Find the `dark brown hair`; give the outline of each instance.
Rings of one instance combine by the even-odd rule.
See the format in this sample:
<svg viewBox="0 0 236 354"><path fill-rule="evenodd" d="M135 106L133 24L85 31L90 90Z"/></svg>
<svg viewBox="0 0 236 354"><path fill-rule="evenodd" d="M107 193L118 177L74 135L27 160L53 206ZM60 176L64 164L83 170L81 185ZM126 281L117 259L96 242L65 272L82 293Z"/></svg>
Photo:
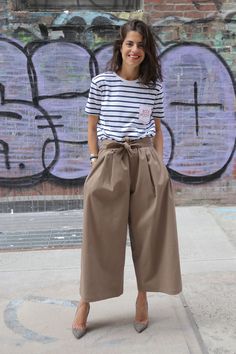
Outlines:
<svg viewBox="0 0 236 354"><path fill-rule="evenodd" d="M122 63L122 56L120 51L123 43L126 37L128 32L135 31L142 35L143 39L144 49L145 53L145 57L143 61L140 66L140 74L139 79L142 84L150 86L154 85L158 80L162 81L161 67L157 51L158 50L156 42L153 34L151 28L147 24L140 20L135 19L128 22L121 26L118 37L114 42L113 53L112 59L110 61L107 68L117 73L121 69Z"/></svg>

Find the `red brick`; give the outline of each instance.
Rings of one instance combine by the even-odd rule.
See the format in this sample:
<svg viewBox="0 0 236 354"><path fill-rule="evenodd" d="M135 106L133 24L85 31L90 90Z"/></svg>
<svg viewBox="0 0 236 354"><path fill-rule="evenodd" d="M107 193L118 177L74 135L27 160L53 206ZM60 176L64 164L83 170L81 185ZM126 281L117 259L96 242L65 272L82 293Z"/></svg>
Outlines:
<svg viewBox="0 0 236 354"><path fill-rule="evenodd" d="M184 17L189 18L203 18L205 17L203 12L197 11L197 10L195 11L185 11L183 15Z"/></svg>
<svg viewBox="0 0 236 354"><path fill-rule="evenodd" d="M154 6L157 7L158 7L160 11L170 11L174 10L174 9L173 5L163 4L158 5L160 6L156 5Z"/></svg>
<svg viewBox="0 0 236 354"><path fill-rule="evenodd" d="M170 16L181 17L185 14L183 12L169 11L162 11L156 10L155 13L156 16L157 12L160 16L158 17L166 17Z"/></svg>
<svg viewBox="0 0 236 354"><path fill-rule="evenodd" d="M215 5L213 4L209 5L200 5L199 10L200 11L218 11Z"/></svg>
<svg viewBox="0 0 236 354"><path fill-rule="evenodd" d="M193 5L192 4L186 5L188 4L178 4L174 6L175 10L178 11L184 11L189 10L193 11L195 9Z"/></svg>
<svg viewBox="0 0 236 354"><path fill-rule="evenodd" d="M168 1L164 1L168 4L173 4L171 5L176 4L181 4L185 5L185 4L187 5L192 3L192 1L190 0L166 0Z"/></svg>
<svg viewBox="0 0 236 354"><path fill-rule="evenodd" d="M153 4L145 4L144 7L144 12L148 12L152 10L153 8Z"/></svg>
<svg viewBox="0 0 236 354"><path fill-rule="evenodd" d="M152 0L151 2L150 0L151 3L156 4L156 3L161 4L165 4L174 6L173 5L173 4L178 3L183 4L181 3L186 4L184 3L189 4L190 0L166 0L168 1L164 0ZM144 4L149 2L149 1L148 0L144 0Z"/></svg>

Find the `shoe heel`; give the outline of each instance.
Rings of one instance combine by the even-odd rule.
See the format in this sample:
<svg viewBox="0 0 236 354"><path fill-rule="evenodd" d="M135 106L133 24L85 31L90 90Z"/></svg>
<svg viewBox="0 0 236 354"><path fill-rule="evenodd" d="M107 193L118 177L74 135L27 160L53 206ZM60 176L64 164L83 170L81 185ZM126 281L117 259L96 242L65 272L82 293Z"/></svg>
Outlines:
<svg viewBox="0 0 236 354"><path fill-rule="evenodd" d="M81 328L73 328L72 326L72 332L75 338L78 339L79 339L84 336L87 332L87 327L83 328L79 329ZM90 304L88 304L88 307L86 317L86 321L87 323L87 319L90 309ZM80 307L78 307L76 311L75 318L76 316L78 311Z"/></svg>

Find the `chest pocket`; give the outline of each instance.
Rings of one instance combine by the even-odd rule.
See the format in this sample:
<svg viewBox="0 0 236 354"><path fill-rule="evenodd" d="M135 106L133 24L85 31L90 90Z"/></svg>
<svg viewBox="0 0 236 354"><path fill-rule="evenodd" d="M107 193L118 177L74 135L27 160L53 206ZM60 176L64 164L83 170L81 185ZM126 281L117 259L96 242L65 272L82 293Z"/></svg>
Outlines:
<svg viewBox="0 0 236 354"><path fill-rule="evenodd" d="M151 105L141 104L139 107L139 122L143 124L148 124L150 122L152 111L152 107Z"/></svg>

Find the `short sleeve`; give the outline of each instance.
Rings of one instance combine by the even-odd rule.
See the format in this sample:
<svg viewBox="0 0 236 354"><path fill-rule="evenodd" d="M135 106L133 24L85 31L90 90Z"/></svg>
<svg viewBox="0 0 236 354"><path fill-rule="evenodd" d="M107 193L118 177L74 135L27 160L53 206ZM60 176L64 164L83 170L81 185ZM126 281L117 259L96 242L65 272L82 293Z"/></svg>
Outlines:
<svg viewBox="0 0 236 354"><path fill-rule="evenodd" d="M88 99L86 104L85 111L86 113L94 115L98 115L100 114L101 104L102 97L100 88L98 86L94 81L92 78Z"/></svg>
<svg viewBox="0 0 236 354"><path fill-rule="evenodd" d="M164 117L164 98L163 87L161 83L162 82L158 82L156 86L156 96L153 109L152 114L154 118L158 118L163 119Z"/></svg>

